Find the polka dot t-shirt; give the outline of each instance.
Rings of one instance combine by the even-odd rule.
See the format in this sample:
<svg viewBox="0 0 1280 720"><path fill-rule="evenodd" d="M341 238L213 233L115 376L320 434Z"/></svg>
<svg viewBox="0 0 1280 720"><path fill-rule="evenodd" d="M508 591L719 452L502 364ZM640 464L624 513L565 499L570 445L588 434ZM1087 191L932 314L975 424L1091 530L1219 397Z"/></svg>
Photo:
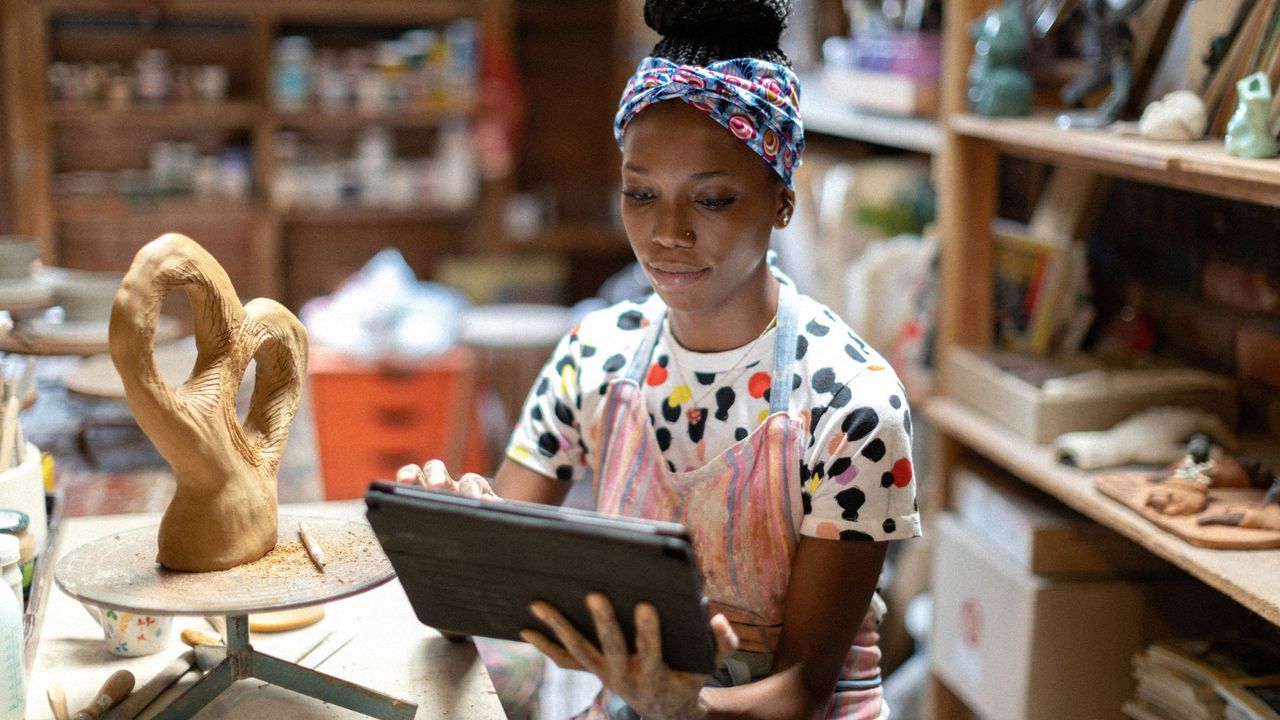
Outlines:
<svg viewBox="0 0 1280 720"><path fill-rule="evenodd" d="M902 386L888 363L825 307L802 295L798 299L798 332L790 410L804 420L809 432L799 474L804 514L801 535L854 540L890 540L920 535L911 456L911 416ZM656 295L641 303L624 302L590 314L562 339L529 394L507 451L510 459L541 474L567 481L586 479L597 459L598 435L610 382L622 379L649 326L663 317L661 301ZM751 346L718 353L697 353L681 347L664 326L641 381L656 439L671 472L685 472L702 466L748 436L769 414L769 396L777 329L770 329Z"/></svg>

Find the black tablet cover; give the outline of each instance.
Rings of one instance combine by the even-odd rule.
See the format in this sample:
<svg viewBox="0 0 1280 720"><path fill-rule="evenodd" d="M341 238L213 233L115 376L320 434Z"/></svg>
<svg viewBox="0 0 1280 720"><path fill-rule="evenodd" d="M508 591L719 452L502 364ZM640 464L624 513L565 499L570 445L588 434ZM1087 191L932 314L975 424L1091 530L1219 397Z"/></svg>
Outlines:
<svg viewBox="0 0 1280 720"><path fill-rule="evenodd" d="M634 605L644 600L655 605L659 612L664 660L675 670L708 673L714 671L714 644L692 550L684 526L527 503L483 501L410 485L378 481L372 484L366 496L368 521L393 566L420 622L437 629L467 635L518 640L521 629L534 628L554 639L554 635L529 613L529 604L537 598L556 606L583 635L595 642L594 625L584 603L587 592L603 591L612 601L619 621L634 651Z"/></svg>

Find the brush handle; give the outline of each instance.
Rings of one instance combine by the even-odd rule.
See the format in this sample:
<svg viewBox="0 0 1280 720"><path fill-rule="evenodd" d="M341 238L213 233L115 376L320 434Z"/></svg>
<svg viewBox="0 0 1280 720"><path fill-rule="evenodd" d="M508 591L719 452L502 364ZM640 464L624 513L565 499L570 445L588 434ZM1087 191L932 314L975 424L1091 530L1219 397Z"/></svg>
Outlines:
<svg viewBox="0 0 1280 720"><path fill-rule="evenodd" d="M135 681L134 675L130 671L120 670L112 674L103 685L91 703L76 713L71 720L97 720L113 705L118 703L132 691Z"/></svg>

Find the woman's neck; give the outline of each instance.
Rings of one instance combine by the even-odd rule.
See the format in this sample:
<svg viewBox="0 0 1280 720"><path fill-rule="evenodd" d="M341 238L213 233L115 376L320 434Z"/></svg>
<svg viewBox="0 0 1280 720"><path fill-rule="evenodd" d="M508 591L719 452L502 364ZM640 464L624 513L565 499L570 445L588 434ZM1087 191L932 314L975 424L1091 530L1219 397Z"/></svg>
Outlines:
<svg viewBox="0 0 1280 720"><path fill-rule="evenodd" d="M743 347L761 335L776 316L779 290L779 283L771 272L765 272L758 282L753 279L727 302L716 308L693 311L669 310L671 332L682 347L695 352L720 352Z"/></svg>

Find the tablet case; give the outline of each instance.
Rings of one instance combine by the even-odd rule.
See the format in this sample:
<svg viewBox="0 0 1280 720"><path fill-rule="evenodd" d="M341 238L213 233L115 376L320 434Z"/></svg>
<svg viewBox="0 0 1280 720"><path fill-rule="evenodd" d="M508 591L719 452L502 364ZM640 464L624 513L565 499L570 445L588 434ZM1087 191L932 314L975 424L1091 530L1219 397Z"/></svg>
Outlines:
<svg viewBox="0 0 1280 720"><path fill-rule="evenodd" d="M366 493L367 519L391 562L420 622L440 630L467 635L518 640L521 629L536 628L554 640L554 634L531 615L528 605L537 598L556 606L585 637L595 642L594 625L583 601L590 591L603 591L611 600L630 647L634 651L634 605L644 600L655 605L659 612L664 660L672 669L710 674L715 668L715 649L692 549L684 526L527 503L484 501L403 484L378 481Z"/></svg>

